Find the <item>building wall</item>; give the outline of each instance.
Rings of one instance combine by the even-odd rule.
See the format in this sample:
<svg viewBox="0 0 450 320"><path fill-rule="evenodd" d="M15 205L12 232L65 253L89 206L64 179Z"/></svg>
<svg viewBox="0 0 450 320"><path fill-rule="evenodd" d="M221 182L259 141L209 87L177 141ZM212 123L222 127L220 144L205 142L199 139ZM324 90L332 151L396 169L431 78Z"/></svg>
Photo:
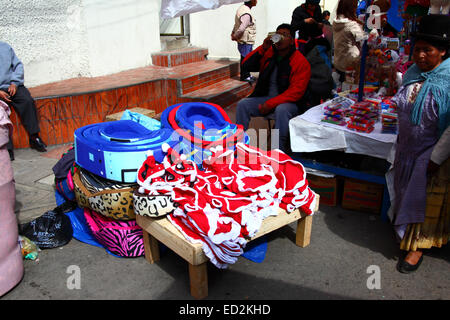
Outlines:
<svg viewBox="0 0 450 320"><path fill-rule="evenodd" d="M89 62L87 58L87 48L83 42L83 30L76 27L74 18L81 4L81 0L17 0L15 1L3 1L0 13L0 39L10 44L24 64L26 85L31 85L55 81L60 79L81 76L89 76Z"/></svg>
<svg viewBox="0 0 450 320"><path fill-rule="evenodd" d="M151 64L151 52L158 52L161 47L159 36L159 18L160 0L16 0L14 1L2 1L2 8L0 12L0 40L10 44L24 64L25 70L25 85L30 87L56 81L78 77L94 77L118 72Z"/></svg>
<svg viewBox="0 0 450 320"><path fill-rule="evenodd" d="M2 1L2 8L0 12L0 40L10 43L25 66L25 84L29 87L77 77L95 77L146 66L151 64L151 54L161 50L159 31L159 15L161 0L17 0L13 1ZM234 22L234 15L239 4L221 6L219 9L190 14L190 43L195 46L208 48L210 58L239 58L236 42L230 41L230 35ZM258 5L253 9L257 24L257 33L256 46L261 44L268 33L284 22L290 23L293 10L304 1L295 0L259 0ZM325 0L325 9L332 10L337 0Z"/></svg>
<svg viewBox="0 0 450 320"><path fill-rule="evenodd" d="M151 65L151 53L161 50L159 31L159 18L160 2L156 0L83 0L84 24L86 28L85 38L88 51L88 58L90 66L90 72L92 76L104 75L130 69Z"/></svg>
<svg viewBox="0 0 450 320"><path fill-rule="evenodd" d="M242 4L237 4L222 6L217 9L190 14L190 43L196 46L205 47L209 48L209 57L214 58L220 58L222 57L239 59L239 55L236 42L231 41L230 36L234 23L235 14L237 9ZM261 45L268 32L276 31L276 27L282 23L290 23L294 9L305 1L291 0L259 0L256 6L252 10L255 17L257 28L257 33L256 42L254 47ZM331 12L335 9L338 0L322 0L321 3L322 8Z"/></svg>

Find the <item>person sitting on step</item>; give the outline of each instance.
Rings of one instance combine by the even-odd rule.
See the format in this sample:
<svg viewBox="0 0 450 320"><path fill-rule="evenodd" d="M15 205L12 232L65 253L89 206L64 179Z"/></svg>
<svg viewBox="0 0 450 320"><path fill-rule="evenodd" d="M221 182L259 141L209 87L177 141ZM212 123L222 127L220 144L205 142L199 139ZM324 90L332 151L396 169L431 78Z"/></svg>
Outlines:
<svg viewBox="0 0 450 320"><path fill-rule="evenodd" d="M39 136L40 131L35 102L27 88L24 85L24 68L22 63L16 55L13 49L9 44L0 41L0 99L9 104L17 113L23 125L29 136L29 141L30 147L40 152L46 152L46 145ZM14 160L13 145L11 139L7 146L11 160Z"/></svg>

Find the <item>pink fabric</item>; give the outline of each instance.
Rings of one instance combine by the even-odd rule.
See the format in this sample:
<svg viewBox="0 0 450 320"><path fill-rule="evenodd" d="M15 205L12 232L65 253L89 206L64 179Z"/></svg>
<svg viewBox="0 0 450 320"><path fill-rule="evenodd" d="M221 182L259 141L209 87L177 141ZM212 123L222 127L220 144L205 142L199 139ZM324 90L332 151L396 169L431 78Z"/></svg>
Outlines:
<svg viewBox="0 0 450 320"><path fill-rule="evenodd" d="M74 189L74 185L72 175L70 169L67 175L67 183L69 187L69 188L72 192Z"/></svg>
<svg viewBox="0 0 450 320"><path fill-rule="evenodd" d="M13 127L12 123L9 118L11 111L9 107L4 101L0 100L0 147L4 146L9 140L9 136L12 135Z"/></svg>
<svg viewBox="0 0 450 320"><path fill-rule="evenodd" d="M138 226L135 220L123 221L112 219L104 216L94 211L84 208L84 216L93 235L97 240L97 241L114 254L123 257L138 257L144 255L143 233L142 228Z"/></svg>
<svg viewBox="0 0 450 320"><path fill-rule="evenodd" d="M14 212L15 198L15 187L13 177L13 171L8 152L5 145L8 141L10 132L12 125L9 119L9 108L0 100L0 296L2 296L20 282L24 272L22 255L18 241L18 228L16 216Z"/></svg>

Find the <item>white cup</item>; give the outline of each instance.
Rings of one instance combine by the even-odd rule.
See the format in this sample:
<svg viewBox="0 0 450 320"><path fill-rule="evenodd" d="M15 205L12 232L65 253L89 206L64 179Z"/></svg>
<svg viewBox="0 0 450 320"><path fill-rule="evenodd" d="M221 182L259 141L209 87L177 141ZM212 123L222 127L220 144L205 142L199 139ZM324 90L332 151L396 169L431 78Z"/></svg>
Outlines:
<svg viewBox="0 0 450 320"><path fill-rule="evenodd" d="M277 43L282 40L282 36L281 35L276 33L277 34L273 34L271 37L271 40L274 44Z"/></svg>

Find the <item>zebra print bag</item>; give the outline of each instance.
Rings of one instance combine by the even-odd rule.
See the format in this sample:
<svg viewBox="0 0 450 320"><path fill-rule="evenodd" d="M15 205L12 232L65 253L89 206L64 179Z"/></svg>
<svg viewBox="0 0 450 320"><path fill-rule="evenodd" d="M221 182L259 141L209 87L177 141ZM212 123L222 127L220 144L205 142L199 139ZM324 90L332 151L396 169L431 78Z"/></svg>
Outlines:
<svg viewBox="0 0 450 320"><path fill-rule="evenodd" d="M77 203L81 207L93 210L107 217L119 220L132 220L136 218L133 206L133 191L137 184L118 183L114 181L103 179L92 174L87 171L80 168L73 175L74 190Z"/></svg>
<svg viewBox="0 0 450 320"><path fill-rule="evenodd" d="M122 257L138 257L144 255L143 233L142 228L138 226L135 220L123 221L115 220L104 216L86 208L85 207L84 213L87 223L95 239L112 253Z"/></svg>

